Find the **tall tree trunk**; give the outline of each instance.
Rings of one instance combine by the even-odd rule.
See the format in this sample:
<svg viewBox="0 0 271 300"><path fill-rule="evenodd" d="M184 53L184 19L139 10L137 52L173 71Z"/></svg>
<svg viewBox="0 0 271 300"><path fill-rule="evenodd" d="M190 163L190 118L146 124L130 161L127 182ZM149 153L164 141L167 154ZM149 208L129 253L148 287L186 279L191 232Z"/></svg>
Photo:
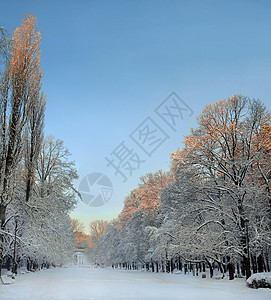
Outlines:
<svg viewBox="0 0 271 300"><path fill-rule="evenodd" d="M171 273L173 273L174 269L174 263L173 258L171 258L170 265Z"/></svg>
<svg viewBox="0 0 271 300"><path fill-rule="evenodd" d="M235 267L233 263L230 262L228 265L229 276L229 280L234 280Z"/></svg>
<svg viewBox="0 0 271 300"><path fill-rule="evenodd" d="M257 258L258 273L259 272L263 272L264 270L264 262L262 252Z"/></svg>
<svg viewBox="0 0 271 300"><path fill-rule="evenodd" d="M153 273L154 271L154 264L152 260L151 262L151 267Z"/></svg>
<svg viewBox="0 0 271 300"><path fill-rule="evenodd" d="M4 257L3 258L4 252L4 231L5 227L6 213L6 206L0 204L0 220L1 224L0 241L0 275L1 277L1 273L3 261Z"/></svg>
<svg viewBox="0 0 271 300"><path fill-rule="evenodd" d="M207 263L209 267L210 273L210 278L212 278L214 274L214 271L213 264L207 260Z"/></svg>
<svg viewBox="0 0 271 300"><path fill-rule="evenodd" d="M257 273L257 262L256 255L252 255L251 258L252 269L253 273Z"/></svg>
<svg viewBox="0 0 271 300"><path fill-rule="evenodd" d="M248 226L248 219L243 219L245 218L241 217L241 228L243 228L243 234L241 238L241 243L243 250L244 254L242 257L242 274L246 276L246 280L247 279L251 276L250 261L249 241ZM239 208L239 210L243 215L243 209Z"/></svg>
<svg viewBox="0 0 271 300"><path fill-rule="evenodd" d="M268 251L266 251L265 256L265 263L266 261L265 265L268 273L269 271L270 273L270 266L269 262Z"/></svg>
<svg viewBox="0 0 271 300"><path fill-rule="evenodd" d="M183 266L180 256L178 258L178 270L182 271L183 267Z"/></svg>

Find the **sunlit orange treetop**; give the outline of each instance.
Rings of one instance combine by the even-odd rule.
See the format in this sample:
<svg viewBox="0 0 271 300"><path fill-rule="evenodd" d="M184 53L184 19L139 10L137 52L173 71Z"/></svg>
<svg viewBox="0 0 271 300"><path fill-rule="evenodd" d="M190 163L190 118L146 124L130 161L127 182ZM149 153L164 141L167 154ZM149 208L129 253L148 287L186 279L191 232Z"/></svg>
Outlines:
<svg viewBox="0 0 271 300"><path fill-rule="evenodd" d="M128 221L136 210L141 210L147 213L151 213L159 207L159 203L160 191L171 182L173 181L173 177L171 172L164 172L161 170L159 170L155 173L149 173L145 175L140 178L140 182L137 188L132 191L124 200L124 206L121 213L120 212L119 219L120 223L124 223Z"/></svg>
<svg viewBox="0 0 271 300"><path fill-rule="evenodd" d="M91 247L92 247L92 242L91 244L90 236L84 233L84 228L83 224L82 224L76 219L72 219L72 223L74 231L75 239L75 243L79 244L82 243L88 243L88 246Z"/></svg>
<svg viewBox="0 0 271 300"><path fill-rule="evenodd" d="M29 13L24 16L21 27L16 28L12 37L11 50L10 75L11 79L15 75L17 80L24 80L29 76L34 78L38 81L42 78L42 73L40 69L40 43L41 35L39 31L37 31L37 19L33 14Z"/></svg>

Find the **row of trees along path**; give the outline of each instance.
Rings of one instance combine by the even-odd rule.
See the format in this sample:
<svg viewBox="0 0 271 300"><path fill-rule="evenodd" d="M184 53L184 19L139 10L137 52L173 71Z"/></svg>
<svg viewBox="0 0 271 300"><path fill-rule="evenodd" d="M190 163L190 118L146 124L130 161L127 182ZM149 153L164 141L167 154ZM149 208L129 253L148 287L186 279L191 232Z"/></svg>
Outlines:
<svg viewBox="0 0 271 300"><path fill-rule="evenodd" d="M223 276L227 271L231 280L235 273L248 277L254 272L270 271L271 241L271 203L270 190L271 168L271 137L270 114L261 101L236 95L206 106L198 119L198 127L185 137L182 148L171 154L171 168L169 172L159 171L155 173L150 173L142 177L138 186L124 199L124 207L118 218L107 225L105 233L92 245L90 256L95 264L131 268L144 265L146 269L172 271L172 269L193 266L200 270L207 266L212 277L215 265L219 268Z"/></svg>
<svg viewBox="0 0 271 300"><path fill-rule="evenodd" d="M69 160L70 154L61 141L56 139L51 136L45 137L43 133L46 97L42 90L42 70L40 66L40 33L37 29L37 20L33 14L29 14L24 17L21 27L16 28L11 39L6 30L0 27L0 56L1 60L0 71L0 273L3 263L8 269L12 263L14 273L19 263L25 260L29 269L36 268L41 265L59 264L73 256L73 229L68 214L74 207L76 203L72 189L72 182L77 176L74 163Z"/></svg>

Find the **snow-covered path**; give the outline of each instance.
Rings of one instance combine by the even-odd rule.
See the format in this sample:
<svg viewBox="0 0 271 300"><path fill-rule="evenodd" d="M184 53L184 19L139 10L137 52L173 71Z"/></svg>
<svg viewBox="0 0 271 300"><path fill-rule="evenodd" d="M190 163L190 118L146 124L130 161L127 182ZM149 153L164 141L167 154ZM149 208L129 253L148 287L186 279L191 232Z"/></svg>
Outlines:
<svg viewBox="0 0 271 300"><path fill-rule="evenodd" d="M254 290L246 287L243 279L237 279L233 281L209 279L203 279L191 276L167 274L156 274L144 272L104 269L86 268L56 268L58 269L41 270L40 272L18 275L15 285L5 285L0 284L0 300L10 299L15 300L25 299L29 300L50 299L76 300L83 299L162 299L201 299L218 299L220 300L225 299L229 300L236 299L240 300L271 299L271 289L265 289Z"/></svg>

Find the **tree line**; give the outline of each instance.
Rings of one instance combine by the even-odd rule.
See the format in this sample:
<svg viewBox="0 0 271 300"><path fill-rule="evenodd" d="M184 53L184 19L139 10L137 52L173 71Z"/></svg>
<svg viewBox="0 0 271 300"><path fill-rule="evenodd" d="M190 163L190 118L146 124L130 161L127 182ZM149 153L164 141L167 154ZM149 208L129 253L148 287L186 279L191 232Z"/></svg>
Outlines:
<svg viewBox="0 0 271 300"><path fill-rule="evenodd" d="M183 140L183 147L171 154L171 166L169 172L158 171L141 177L139 184L124 200L124 206L118 218L107 224L105 233L93 243L90 253L91 260L98 265L131 268L143 267L148 270L171 272L175 269L197 272L204 271L207 266L212 277L214 273L214 267L218 267L223 277L227 273L230 280L237 276L250 276L252 272L270 271L271 247L271 199L270 195L271 165L271 121L269 112L260 100L250 99L241 95L235 95L226 99L207 105L197 119L199 125Z"/></svg>
<svg viewBox="0 0 271 300"><path fill-rule="evenodd" d="M15 272L19 264L25 263L29 270L51 264L60 264L73 256L73 242L74 236L72 224L68 214L75 207L76 203L72 185L73 180L77 178L77 173L68 151L64 146L63 141L56 139L52 136L44 136L44 120L46 104L46 96L42 89L42 69L40 65L40 42L41 36L38 30L36 17L31 13L24 16L21 27L16 28L11 38L4 28L0 27L0 147L0 272L3 265Z"/></svg>

